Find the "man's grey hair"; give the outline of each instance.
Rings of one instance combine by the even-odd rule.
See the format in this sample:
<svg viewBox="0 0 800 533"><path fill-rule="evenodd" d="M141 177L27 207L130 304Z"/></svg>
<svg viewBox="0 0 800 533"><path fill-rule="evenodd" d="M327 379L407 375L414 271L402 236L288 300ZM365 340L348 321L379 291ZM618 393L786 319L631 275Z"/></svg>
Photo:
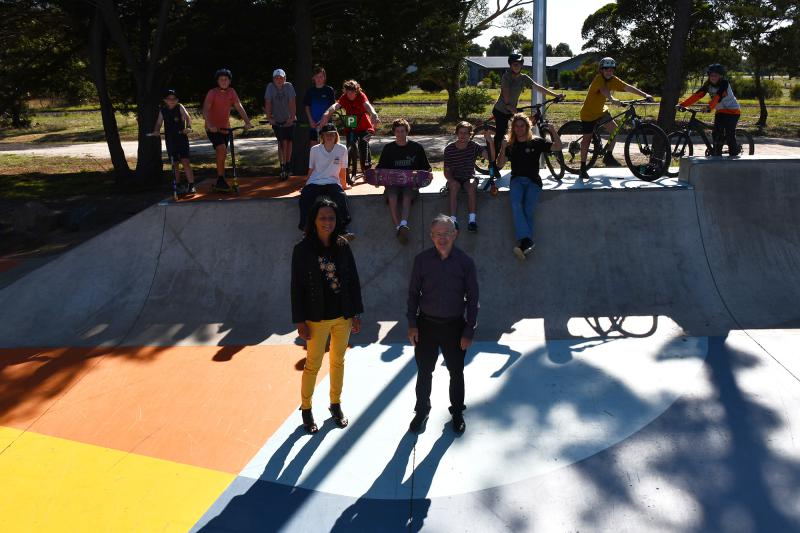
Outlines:
<svg viewBox="0 0 800 533"><path fill-rule="evenodd" d="M451 231L453 231L456 229L455 224L451 217L444 214L439 214L431 221L431 228L438 224L444 224L448 226Z"/></svg>

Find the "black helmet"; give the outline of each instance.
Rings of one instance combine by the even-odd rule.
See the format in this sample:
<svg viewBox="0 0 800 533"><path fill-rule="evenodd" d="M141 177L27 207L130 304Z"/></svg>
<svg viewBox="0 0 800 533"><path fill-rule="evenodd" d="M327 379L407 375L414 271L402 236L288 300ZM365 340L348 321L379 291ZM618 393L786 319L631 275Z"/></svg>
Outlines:
<svg viewBox="0 0 800 533"><path fill-rule="evenodd" d="M725 68L723 65L716 63L709 65L707 69L707 74L716 73L722 76L724 76L726 72Z"/></svg>
<svg viewBox="0 0 800 533"><path fill-rule="evenodd" d="M173 96L177 98L177 92L173 89L168 89L164 92L164 96L162 97L166 98L170 96Z"/></svg>
<svg viewBox="0 0 800 533"><path fill-rule="evenodd" d="M508 57L508 63L509 65L515 62L523 62L523 58L522 54L516 52L512 52Z"/></svg>
<svg viewBox="0 0 800 533"><path fill-rule="evenodd" d="M327 123L327 124L321 127L320 129L320 133L337 132L337 129L335 125L330 123Z"/></svg>
<svg viewBox="0 0 800 533"><path fill-rule="evenodd" d="M225 76L232 80L232 74L230 70L226 68L219 68L215 73L214 77L215 81L219 79L219 77L224 76Z"/></svg>

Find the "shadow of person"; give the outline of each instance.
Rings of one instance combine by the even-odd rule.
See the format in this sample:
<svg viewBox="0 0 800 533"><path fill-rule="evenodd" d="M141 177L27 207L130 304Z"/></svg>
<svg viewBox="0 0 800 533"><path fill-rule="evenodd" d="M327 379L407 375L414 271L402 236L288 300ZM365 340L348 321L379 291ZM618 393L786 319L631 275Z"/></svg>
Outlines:
<svg viewBox="0 0 800 533"><path fill-rule="evenodd" d="M221 512L196 530L200 532L235 531L263 531L264 524L286 524L309 495L311 491L299 490L296 485L305 467L318 449L327 435L336 427L332 419L328 419L319 427L319 432L308 440L294 457L287 463L288 456L299 440L308 435L303 427L299 425L275 451L269 459L261 476L257 480L240 478L233 483L246 483L245 487L237 488L239 493L226 503Z"/></svg>
<svg viewBox="0 0 800 533"><path fill-rule="evenodd" d="M331 528L331 533L343 533L352 531L369 532L417 532L421 530L431 505L431 501L427 496L432 484L435 473L444 454L457 437L449 423L443 426L442 433L423 460L418 464L413 464L411 473L404 482L403 478L409 461L415 461L418 436L412 433L405 433L399 442L395 452L379 475L363 496L342 512L340 516ZM396 499L385 499L390 493Z"/></svg>

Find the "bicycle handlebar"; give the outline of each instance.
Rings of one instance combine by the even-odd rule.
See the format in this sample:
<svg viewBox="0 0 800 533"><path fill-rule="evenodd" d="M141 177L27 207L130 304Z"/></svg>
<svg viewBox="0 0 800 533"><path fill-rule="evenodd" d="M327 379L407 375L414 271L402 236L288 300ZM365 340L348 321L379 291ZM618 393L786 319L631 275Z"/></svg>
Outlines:
<svg viewBox="0 0 800 533"><path fill-rule="evenodd" d="M646 103L654 103L653 101L647 98L642 98L642 99L623 101L619 100L619 105L623 106L624 107L628 107L632 105L634 105Z"/></svg>
<svg viewBox="0 0 800 533"><path fill-rule="evenodd" d="M546 100L542 103L519 107L515 108L519 111L527 109L539 109L543 107L547 106L553 103L557 103L561 102L565 100L558 96L553 98Z"/></svg>

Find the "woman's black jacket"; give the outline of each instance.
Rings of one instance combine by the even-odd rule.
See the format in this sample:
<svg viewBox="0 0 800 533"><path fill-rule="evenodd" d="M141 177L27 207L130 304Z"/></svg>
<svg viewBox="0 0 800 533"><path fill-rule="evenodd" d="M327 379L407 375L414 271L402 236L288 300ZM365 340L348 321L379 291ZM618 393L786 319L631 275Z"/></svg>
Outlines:
<svg viewBox="0 0 800 533"><path fill-rule="evenodd" d="M306 321L323 321L323 275L320 269L317 248L311 239L305 238L294 247L292 258L291 290L292 322L296 324ZM333 259L341 286L341 306L344 318L351 318L363 312L360 284L354 257L347 241L339 237L336 245Z"/></svg>

